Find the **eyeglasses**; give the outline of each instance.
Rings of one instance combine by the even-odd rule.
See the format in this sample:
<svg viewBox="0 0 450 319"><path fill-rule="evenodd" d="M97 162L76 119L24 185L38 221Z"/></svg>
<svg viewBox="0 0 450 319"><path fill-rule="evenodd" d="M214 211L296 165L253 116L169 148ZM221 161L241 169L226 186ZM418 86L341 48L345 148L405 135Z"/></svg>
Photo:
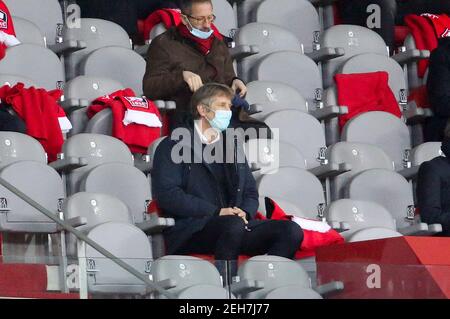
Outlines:
<svg viewBox="0 0 450 319"><path fill-rule="evenodd" d="M212 15L205 17L196 17L189 15L185 15L189 18L193 20L197 23L202 23L206 22L211 23L215 21L216 20L216 16L213 14Z"/></svg>

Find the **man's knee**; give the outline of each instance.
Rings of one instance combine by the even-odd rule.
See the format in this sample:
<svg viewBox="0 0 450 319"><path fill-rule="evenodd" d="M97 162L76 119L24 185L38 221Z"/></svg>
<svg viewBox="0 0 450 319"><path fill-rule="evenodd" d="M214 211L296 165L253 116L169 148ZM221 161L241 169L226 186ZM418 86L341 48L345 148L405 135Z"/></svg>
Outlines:
<svg viewBox="0 0 450 319"><path fill-rule="evenodd" d="M297 247L300 246L300 245L303 240L303 231L301 227L296 223L291 221L284 221L282 225L282 236L287 240L293 245L297 245Z"/></svg>
<svg viewBox="0 0 450 319"><path fill-rule="evenodd" d="M221 216L221 222L223 226L223 230L226 232L231 233L243 233L245 226L244 220L240 217L235 215L229 215L225 216Z"/></svg>

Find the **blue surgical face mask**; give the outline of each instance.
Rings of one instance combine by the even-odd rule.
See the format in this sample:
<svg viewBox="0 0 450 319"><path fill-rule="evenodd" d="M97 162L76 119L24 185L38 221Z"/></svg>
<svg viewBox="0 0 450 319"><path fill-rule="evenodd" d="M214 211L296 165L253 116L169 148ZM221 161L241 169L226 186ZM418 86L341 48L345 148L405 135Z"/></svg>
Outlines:
<svg viewBox="0 0 450 319"><path fill-rule="evenodd" d="M232 111L222 110L216 110L215 113L215 117L211 120L208 119L208 121L212 127L220 131L223 131L227 129L230 123L232 115Z"/></svg>
<svg viewBox="0 0 450 319"><path fill-rule="evenodd" d="M210 31L206 32L199 29L193 28L190 31L191 34L196 37L202 39L207 39L212 35L213 31L212 28Z"/></svg>
<svg viewBox="0 0 450 319"><path fill-rule="evenodd" d="M207 32L193 27L189 20L186 18L189 24L189 28L188 29L192 35L198 38L203 39L207 39L213 34L213 30L211 29L208 31Z"/></svg>

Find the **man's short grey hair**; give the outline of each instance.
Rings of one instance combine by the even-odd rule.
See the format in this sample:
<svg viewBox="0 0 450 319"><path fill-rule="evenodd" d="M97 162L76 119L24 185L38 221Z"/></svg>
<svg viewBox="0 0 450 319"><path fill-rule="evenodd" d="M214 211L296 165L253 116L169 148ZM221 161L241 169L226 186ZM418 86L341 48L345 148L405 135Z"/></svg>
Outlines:
<svg viewBox="0 0 450 319"><path fill-rule="evenodd" d="M223 84L217 83L211 82L213 83L208 83L199 88L193 95L191 99L191 112L194 119L200 119L200 114L198 113L197 106L201 104L210 106L213 102L216 97L223 96L229 98L230 100L233 98L234 94L231 88Z"/></svg>
<svg viewBox="0 0 450 319"><path fill-rule="evenodd" d="M212 6L212 1L210 0L181 0L180 3L180 8L182 13L185 14L191 14L192 12L192 7L194 4L201 3L210 3Z"/></svg>

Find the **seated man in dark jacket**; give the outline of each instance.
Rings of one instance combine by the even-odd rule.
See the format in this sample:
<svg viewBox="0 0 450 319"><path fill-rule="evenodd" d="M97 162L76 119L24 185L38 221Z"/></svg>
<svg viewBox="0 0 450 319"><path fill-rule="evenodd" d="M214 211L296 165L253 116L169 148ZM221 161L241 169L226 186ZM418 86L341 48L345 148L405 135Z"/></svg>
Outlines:
<svg viewBox="0 0 450 319"><path fill-rule="evenodd" d="M424 137L426 141L442 141L444 136L444 132L447 122L450 117L450 42L450 38L440 38L438 41L438 47L432 51L429 62L429 67L427 85L428 94L431 108L433 112L433 116L427 119L424 126Z"/></svg>
<svg viewBox="0 0 450 319"><path fill-rule="evenodd" d="M165 230L166 248L168 254L214 254L216 260L236 260L240 254L249 255L267 254L293 258L303 239L303 232L297 224L290 221L254 220L258 207L258 193L255 181L245 159L242 147L233 148L237 143L235 139L229 137L230 129L222 133L228 127L231 115L230 107L233 91L223 84L211 83L203 86L195 92L192 98L192 118L186 128L179 128L159 144L154 157L154 167L152 173L152 193L165 217L175 218L175 226Z"/></svg>
<svg viewBox="0 0 450 319"><path fill-rule="evenodd" d="M231 87L234 91L238 91L242 98L245 94L247 89L243 82L237 78L227 46L223 41L218 39L212 32L211 25L215 19L211 0L185 0L180 2L180 7L182 11L182 22L178 27L174 27L152 40L147 55L146 71L143 80L143 92L146 97L153 100L172 100L176 102L177 108L171 119L171 129L177 126L189 112L189 104L192 93L201 87L204 83L213 82L221 83Z"/></svg>
<svg viewBox="0 0 450 319"><path fill-rule="evenodd" d="M445 137L442 143L441 149L446 157L440 156L423 163L420 167L418 175L417 188L417 195L419 211L422 221L431 224L441 224L443 229L442 235L450 236L450 122L448 122L445 132Z"/></svg>

